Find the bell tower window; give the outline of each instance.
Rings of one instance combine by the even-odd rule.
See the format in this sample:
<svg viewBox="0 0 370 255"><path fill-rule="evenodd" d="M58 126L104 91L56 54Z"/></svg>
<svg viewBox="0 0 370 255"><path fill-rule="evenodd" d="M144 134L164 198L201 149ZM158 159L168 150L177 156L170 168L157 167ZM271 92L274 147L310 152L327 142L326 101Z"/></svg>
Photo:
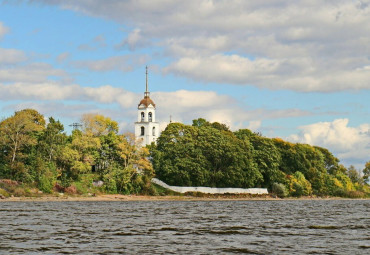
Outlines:
<svg viewBox="0 0 370 255"><path fill-rule="evenodd" d="M152 131L152 135L155 136L155 127L153 127Z"/></svg>
<svg viewBox="0 0 370 255"><path fill-rule="evenodd" d="M141 121L143 122L145 118L145 113L143 112L141 112Z"/></svg>
<svg viewBox="0 0 370 255"><path fill-rule="evenodd" d="M141 130L141 136L144 136L145 134L145 129L142 125Z"/></svg>
<svg viewBox="0 0 370 255"><path fill-rule="evenodd" d="M148 117L149 122L152 122L152 112L149 112Z"/></svg>

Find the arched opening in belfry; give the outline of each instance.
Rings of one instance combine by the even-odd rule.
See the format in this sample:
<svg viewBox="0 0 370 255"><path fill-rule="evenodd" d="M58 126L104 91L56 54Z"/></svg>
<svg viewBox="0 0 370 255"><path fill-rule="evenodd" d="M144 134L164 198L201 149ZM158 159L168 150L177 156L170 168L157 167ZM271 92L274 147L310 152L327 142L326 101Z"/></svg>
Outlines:
<svg viewBox="0 0 370 255"><path fill-rule="evenodd" d="M152 112L149 112L148 117L148 121L151 122L152 122Z"/></svg>
<svg viewBox="0 0 370 255"><path fill-rule="evenodd" d="M144 136L145 134L145 129L142 125L141 130L141 136Z"/></svg>
<svg viewBox="0 0 370 255"><path fill-rule="evenodd" d="M145 113L143 112L141 112L141 121L144 121L145 117Z"/></svg>
<svg viewBox="0 0 370 255"><path fill-rule="evenodd" d="M155 136L156 135L155 132L156 134L155 130L156 132L155 127L153 127L152 131L152 135Z"/></svg>

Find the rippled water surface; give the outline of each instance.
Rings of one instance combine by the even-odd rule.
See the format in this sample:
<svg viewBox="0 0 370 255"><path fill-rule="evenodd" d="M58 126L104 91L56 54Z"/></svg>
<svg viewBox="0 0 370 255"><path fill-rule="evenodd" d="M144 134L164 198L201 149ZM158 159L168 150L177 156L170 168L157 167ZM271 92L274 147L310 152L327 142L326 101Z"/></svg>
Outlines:
<svg viewBox="0 0 370 255"><path fill-rule="evenodd" d="M370 200L353 200L313 201L163 201L81 202L0 202L0 254L88 254L229 254L240 253L263 254L370 254Z"/></svg>

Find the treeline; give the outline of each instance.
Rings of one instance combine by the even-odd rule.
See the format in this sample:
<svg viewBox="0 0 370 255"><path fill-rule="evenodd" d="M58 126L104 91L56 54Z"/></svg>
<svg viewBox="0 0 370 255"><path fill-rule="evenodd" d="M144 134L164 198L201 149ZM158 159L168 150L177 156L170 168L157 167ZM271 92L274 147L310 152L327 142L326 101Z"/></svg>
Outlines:
<svg viewBox="0 0 370 255"><path fill-rule="evenodd" d="M118 123L102 115L88 114L83 115L81 130L74 130L70 136L64 132L63 124L51 117L46 123L44 116L35 110L26 109L17 112L0 122L0 179L10 179L30 187L35 187L46 193L57 192L85 193L98 191L112 193L150 193L151 185L150 181L154 174L151 163L148 159L149 153L148 149L138 147L132 134L118 135Z"/></svg>
<svg viewBox="0 0 370 255"><path fill-rule="evenodd" d="M46 122L44 116L32 109L25 109L17 112L0 122L0 195L8 195L6 191L16 195L29 195L31 188L36 188L45 193L58 192L77 193L82 194L99 192L104 193L141 194L156 194L157 190L150 181L155 175L161 180L171 185L183 186L238 187L244 188L264 187L280 196L324 195L343 196L364 196L369 194L369 187L366 183L369 179L370 161L366 164L361 177L353 166L346 168L325 148L303 144L293 144L277 138L271 139L244 129L233 132L224 124L209 122L201 118L193 121L192 125L170 123L158 139L157 143L143 148L137 145L133 134L119 135L117 122L101 115L87 114L82 116L80 130L74 130L71 135L65 134L63 124L51 117ZM24 188L16 190L17 184Z"/></svg>
<svg viewBox="0 0 370 255"><path fill-rule="evenodd" d="M247 129L241 129L235 132L230 131L226 125L215 122L211 123L202 118L193 121L193 125L186 125L179 123L170 123L162 133L157 142L157 146L151 146L151 153L153 165L158 178L171 185L186 186L235 187L249 188L254 187L265 187L282 197L287 196L329 195L336 196L362 197L369 193L368 185L365 184L369 177L370 161L366 164L363 177L360 176L356 169L352 166L348 169L339 164L339 160L335 157L325 148L303 144L294 144L278 138L266 138Z"/></svg>

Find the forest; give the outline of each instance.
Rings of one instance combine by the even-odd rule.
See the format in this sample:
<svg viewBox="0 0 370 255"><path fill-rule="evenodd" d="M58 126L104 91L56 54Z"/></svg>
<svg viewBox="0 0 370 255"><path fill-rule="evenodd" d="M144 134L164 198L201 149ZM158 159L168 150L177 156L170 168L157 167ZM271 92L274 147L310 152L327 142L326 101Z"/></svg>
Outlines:
<svg viewBox="0 0 370 255"><path fill-rule="evenodd" d="M37 188L44 193L63 192L74 194L82 194L90 192L100 192L130 194L149 193L152 185L150 181L155 174L149 159L149 149L136 146L134 136L130 134L118 135L118 123L102 115L90 114L83 115L81 119L82 128L73 130L71 135L65 134L63 124L51 117L46 122L44 116L32 108L14 112L14 115L5 119L0 122L0 178L24 184L28 189L10 190L17 195L29 195L23 193L32 193L32 187ZM11 188L8 181L3 180L2 185L8 184L7 191Z"/></svg>
<svg viewBox="0 0 370 255"><path fill-rule="evenodd" d="M170 185L181 186L237 187L241 188L264 187L279 197L294 196L312 196L369 197L369 184L370 161L365 164L362 176L352 165L347 169L325 148L303 144L294 144L278 138L268 138L244 128L233 132L225 125L217 122L211 123L201 118L194 120L192 124L170 123L160 136L155 144L145 147L138 146L132 133L119 134L117 122L107 117L97 114L86 114L81 117L81 128L73 130L69 136L65 133L63 124L52 117L46 118L36 110L26 109L16 112L11 116L0 121L0 196L31 196L38 193L65 193L74 194L101 193L144 194L155 195L159 193L151 182L152 177L156 177Z"/></svg>
<svg viewBox="0 0 370 255"><path fill-rule="evenodd" d="M150 148L153 166L157 177L169 185L186 186L235 187L249 188L256 187L268 188L272 192L282 197L289 196L308 196L312 195L321 196L360 197L369 196L369 187L366 183L369 179L370 161L366 163L362 177L353 166L347 168L340 164L338 159L327 149L305 144L294 144L278 138L267 138L258 133L254 133L247 129L241 129L235 132L230 131L226 125L217 122L211 123L200 117L190 125L175 123L169 124L157 141L157 145Z"/></svg>

